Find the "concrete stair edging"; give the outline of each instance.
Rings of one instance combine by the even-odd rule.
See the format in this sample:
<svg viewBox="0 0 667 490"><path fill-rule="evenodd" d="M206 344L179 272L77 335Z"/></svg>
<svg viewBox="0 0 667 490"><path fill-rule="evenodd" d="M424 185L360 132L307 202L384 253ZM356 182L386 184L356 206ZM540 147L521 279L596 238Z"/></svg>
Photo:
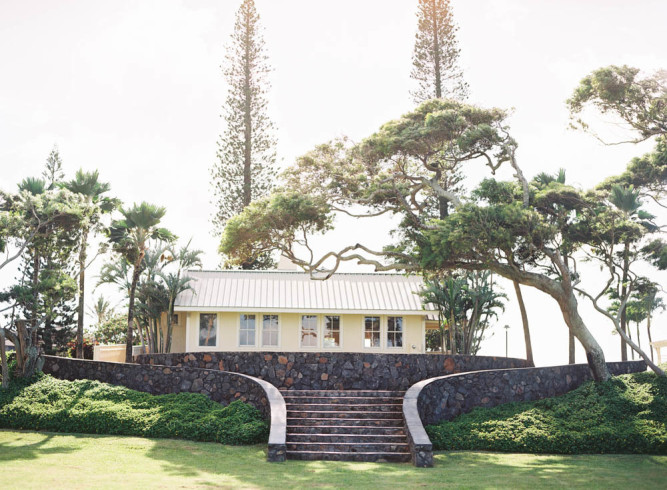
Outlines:
<svg viewBox="0 0 667 490"><path fill-rule="evenodd" d="M423 424L433 424L443 420L449 420L478 406L491 407L510 402L536 400L561 395L575 389L593 377L587 364L576 364L561 366L530 368L498 369L453 374L426 379L416 383L407 390L403 402L403 418L413 465L420 467L433 467L433 447ZM613 375L626 374L646 371L646 362L640 361L615 362L607 363L609 369Z"/></svg>

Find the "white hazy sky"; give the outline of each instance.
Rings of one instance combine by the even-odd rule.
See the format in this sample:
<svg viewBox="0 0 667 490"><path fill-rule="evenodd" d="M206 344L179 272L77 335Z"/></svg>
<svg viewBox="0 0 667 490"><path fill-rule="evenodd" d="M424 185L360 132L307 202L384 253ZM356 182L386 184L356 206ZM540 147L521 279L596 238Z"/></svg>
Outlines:
<svg viewBox="0 0 667 490"><path fill-rule="evenodd" d="M0 188L11 189L25 176L38 175L52 146L57 143L69 177L79 168L100 170L102 178L112 184L113 194L128 202L145 200L168 207L165 226L205 251L205 267L217 267L216 239L211 236L209 170L215 159L216 141L223 128L220 112L227 91L219 69L240 0L60 1L0 0ZM589 188L604 177L621 172L630 158L650 149L650 145L603 147L589 136L568 130L564 102L580 79L595 68L612 64L629 64L650 72L667 66L667 43L664 38L665 0L465 0L452 3L458 24L462 61L473 104L515 109L510 124L519 145L520 163L528 176L565 167L569 182ZM270 110L278 128L279 152L283 166L321 142L344 134L358 140L414 107L408 94L413 85L409 77L416 22L416 0L256 0L272 66ZM526 290L536 362L541 365L567 362L567 331L554 301L535 291ZM504 355L504 325L509 323L509 355L524 356L519 310L512 300L481 353ZM347 219L327 239L329 246L344 246L350 238L380 245L386 240L387 225ZM604 347L608 360L619 359L618 338L610 334L612 324L586 306L582 307L586 322ZM654 339L667 338L666 315L655 320ZM667 274L652 273L653 279L666 284ZM581 349L576 360L586 362ZM480 166L471 175L482 175Z"/></svg>

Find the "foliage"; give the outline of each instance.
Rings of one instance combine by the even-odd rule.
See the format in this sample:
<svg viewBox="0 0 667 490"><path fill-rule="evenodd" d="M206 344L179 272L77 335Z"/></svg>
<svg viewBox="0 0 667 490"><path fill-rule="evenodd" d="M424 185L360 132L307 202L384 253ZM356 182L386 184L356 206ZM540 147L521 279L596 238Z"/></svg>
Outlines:
<svg viewBox="0 0 667 490"><path fill-rule="evenodd" d="M82 345L83 347L81 356L78 355L77 352L78 341L71 341L67 343L67 353L68 357L77 358L87 359L92 360L94 357L94 347L97 343L93 340L84 337Z"/></svg>
<svg viewBox="0 0 667 490"><path fill-rule="evenodd" d="M640 453L667 454L667 378L645 372L619 376L603 383L587 383L565 395L533 402L509 403L488 409L478 408L451 421L444 421L426 428L436 450L481 450L565 454L598 453Z"/></svg>
<svg viewBox="0 0 667 490"><path fill-rule="evenodd" d="M275 185L276 141L274 135L274 126L267 113L268 74L271 70L268 61L258 16L253 0L244 0L237 13L231 44L227 49L226 60L223 71L229 90L223 112L226 128L218 143L217 160L211 171L215 195L216 212L213 218L215 232L220 233L230 218L238 214L253 201L266 196ZM243 264L244 268L270 268L274 265L270 256L258 256Z"/></svg>
<svg viewBox="0 0 667 490"><path fill-rule="evenodd" d="M43 430L62 432L125 435L162 438L179 438L230 444L249 444L267 441L268 427L257 408L238 400L225 407L200 394L184 393L155 396L91 380L63 381L42 374L30 385L14 383L9 390L0 391L0 428Z"/></svg>
<svg viewBox="0 0 667 490"><path fill-rule="evenodd" d="M116 314L111 316L102 322L95 325L92 330L92 334L96 341L102 344L120 344L125 343L127 328L127 316L123 314ZM139 337L133 337L133 345L139 345Z"/></svg>
<svg viewBox="0 0 667 490"><path fill-rule="evenodd" d="M418 103L434 98L447 98L466 99L468 92L468 86L464 81L462 71L458 63L460 51L456 37L457 27L454 22L452 11L449 0L419 0L418 21L418 27L413 56L413 68L410 76L419 83L419 88L413 94L414 101Z"/></svg>
<svg viewBox="0 0 667 490"><path fill-rule="evenodd" d="M446 350L454 354L471 355L476 355L484 338L484 334L489 327L491 320L496 319L498 310L504 310L504 300L508 297L504 294L493 289L490 272L476 272L457 273L440 278L432 278L427 280L421 293L424 302L428 303L437 308L439 319L442 345L441 350Z"/></svg>

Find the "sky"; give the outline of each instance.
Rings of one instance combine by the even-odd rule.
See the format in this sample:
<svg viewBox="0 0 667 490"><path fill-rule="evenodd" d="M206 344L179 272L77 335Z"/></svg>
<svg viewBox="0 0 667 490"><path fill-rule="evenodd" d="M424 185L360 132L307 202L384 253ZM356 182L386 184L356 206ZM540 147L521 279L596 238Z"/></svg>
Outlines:
<svg viewBox="0 0 667 490"><path fill-rule="evenodd" d="M213 212L210 170L215 161L216 142L224 128L220 113L227 92L220 68L241 0L116 0L109 2L86 0L0 0L0 188L11 191L22 178L39 175L54 144L58 146L68 177L79 168L100 171L102 179L111 183L113 194L127 203L146 201L168 207L164 225L204 253L204 268L215 269L220 263L210 221ZM607 147L585 134L569 130L565 102L580 79L596 68L613 64L632 64L648 73L667 66L667 45L663 36L667 2L612 0L452 0L463 69L471 90L470 103L513 110L510 123L520 165L528 177L565 168L568 182L585 188L622 171L631 158L650 150L651 143ZM417 0L256 0L271 65L269 111L277 127L278 155L283 168L316 145L344 134L357 141L414 107L409 93L415 86L409 76L416 24ZM555 302L541 292L524 289L537 365L567 363L567 331ZM387 242L390 222L340 219L335 230L317 242L319 250L345 247L351 238L377 247ZM505 355L505 324L510 356L525 355L520 317L510 284L504 287L511 300L480 354ZM580 299L583 317L611 361L620 359L619 339L611 334L612 324ZM609 137L622 136L622 131L603 117L591 121ZM654 320L653 340L667 338L667 314ZM484 174L482 164L468 171L472 183ZM650 271L653 279L666 285L667 274ZM0 280L5 285L14 272L4 270ZM583 350L577 349L577 362L586 362ZM512 178L508 169L502 169L498 178ZM96 262L90 272L94 277L102 262ZM99 287L93 294L114 294ZM592 279L600 275L591 268Z"/></svg>

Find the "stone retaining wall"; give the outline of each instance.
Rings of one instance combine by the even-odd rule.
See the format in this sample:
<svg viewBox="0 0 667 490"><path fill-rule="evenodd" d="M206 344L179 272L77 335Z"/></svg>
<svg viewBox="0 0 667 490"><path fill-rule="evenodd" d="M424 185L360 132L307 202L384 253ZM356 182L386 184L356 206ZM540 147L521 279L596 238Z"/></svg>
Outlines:
<svg viewBox="0 0 667 490"><path fill-rule="evenodd" d="M587 364L579 364L551 367L512 369L475 372L443 377L424 384L418 398L418 407L420 418L425 425L437 423L442 420L450 420L463 413L467 413L476 407L491 407L504 403L519 401L528 401L561 395L574 389L593 378ZM645 371L647 366L644 361L608 363L609 370L614 375Z"/></svg>
<svg viewBox="0 0 667 490"><path fill-rule="evenodd" d="M406 392L403 402L403 412L404 424L414 465L420 467L429 467L433 465L432 444L423 425L435 424L443 420L450 420L477 407L491 407L510 402L535 400L560 395L575 389L585 382L592 379L590 368L585 364L550 367L491 370L451 375L426 379L415 384ZM607 363L609 369L614 375L646 371L645 361Z"/></svg>
<svg viewBox="0 0 667 490"><path fill-rule="evenodd" d="M144 364L154 364L178 367L183 366L242 373L265 380L276 387L290 389L356 389L405 390L417 382L425 379L448 374L492 369L521 368L526 366L526 360L500 357L472 356L454 356L438 354L386 354L329 352L324 353L304 352L198 352L194 353L157 354L136 356L137 362Z"/></svg>
<svg viewBox="0 0 667 490"><path fill-rule="evenodd" d="M57 378L67 380L88 379L121 386L155 395L184 392L199 393L223 405L239 400L249 403L259 409L265 418L270 420L269 450L268 461L285 461L286 423L286 409L284 399L277 389L267 382L243 374L226 372L215 369L203 369L187 367L129 364L44 356L46 360L42 371Z"/></svg>

